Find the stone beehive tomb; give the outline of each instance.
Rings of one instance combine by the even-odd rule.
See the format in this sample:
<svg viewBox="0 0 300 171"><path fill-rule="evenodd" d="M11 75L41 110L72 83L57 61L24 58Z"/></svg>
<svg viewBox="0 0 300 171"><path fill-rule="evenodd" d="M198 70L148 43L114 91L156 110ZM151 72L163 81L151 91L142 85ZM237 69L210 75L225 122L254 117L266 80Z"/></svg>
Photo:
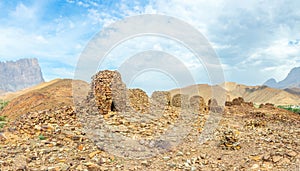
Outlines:
<svg viewBox="0 0 300 171"><path fill-rule="evenodd" d="M89 94L90 98L95 102L95 105L100 114L107 115L110 111L123 112L131 112L148 113L153 110L158 109L165 109L165 107L171 106L175 107L192 108L194 112L201 113L205 113L209 110L214 111L221 111L221 107L217 103L216 99L210 99L207 106L204 100L201 96L197 95L190 97L186 94L176 94L172 97L170 92L164 91L157 91L153 92L152 96L150 101L147 95L143 90L139 89L127 89L126 85L122 81L121 74L116 71L103 70L105 71L100 71L92 77L91 90Z"/></svg>
<svg viewBox="0 0 300 171"><path fill-rule="evenodd" d="M251 102L245 102L243 98L241 97L237 97L239 98L235 98L231 101L226 101L225 106L232 106L237 105L235 106L247 105L251 107L253 107L253 103Z"/></svg>
<svg viewBox="0 0 300 171"><path fill-rule="evenodd" d="M198 95L194 95L196 96L192 96L190 99L190 107L195 111L193 112L200 113L198 112L202 113L206 112L208 109L208 108L205 102L204 98Z"/></svg>
<svg viewBox="0 0 300 171"><path fill-rule="evenodd" d="M224 111L223 110L222 106L220 106L219 107L218 102L215 98L211 98L210 100L209 98L208 105L208 109L212 112L220 113Z"/></svg>
<svg viewBox="0 0 300 171"><path fill-rule="evenodd" d="M218 106L218 103L216 99L212 98L208 100L208 106L210 107L214 107Z"/></svg>
<svg viewBox="0 0 300 171"><path fill-rule="evenodd" d="M117 111L121 112L126 110L127 89L125 84L122 81L121 76L119 72L115 71L104 70L99 72L95 75L93 77L91 86L95 97L96 105L98 108L100 114L106 114L111 111Z"/></svg>
<svg viewBox="0 0 300 171"><path fill-rule="evenodd" d="M139 89L129 89L128 91L129 103L133 110L138 111L138 112L143 113L149 112L149 105L150 107L149 99L147 95L143 90Z"/></svg>
<svg viewBox="0 0 300 171"><path fill-rule="evenodd" d="M152 104L156 106L157 107L163 107L170 106L171 100L171 93L166 91L154 91L151 96Z"/></svg>
<svg viewBox="0 0 300 171"><path fill-rule="evenodd" d="M185 94L177 94L173 96L172 99L172 106L177 107L188 107L189 103L188 105L188 98L189 96Z"/></svg>

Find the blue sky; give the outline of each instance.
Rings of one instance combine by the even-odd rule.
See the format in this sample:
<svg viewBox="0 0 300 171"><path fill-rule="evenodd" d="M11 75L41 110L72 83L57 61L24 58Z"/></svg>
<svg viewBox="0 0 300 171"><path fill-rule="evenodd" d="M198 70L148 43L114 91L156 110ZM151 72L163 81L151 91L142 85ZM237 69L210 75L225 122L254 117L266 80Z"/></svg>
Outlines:
<svg viewBox="0 0 300 171"><path fill-rule="evenodd" d="M133 16L141 14L163 14L175 17L188 23L200 31L208 40L216 51L223 66L226 81L232 81L252 85L260 84L272 77L281 81L293 67L300 66L300 1L295 0L259 1L242 2L235 0L214 0L209 2L202 0L188 0L184 1L180 0L134 1L129 0L109 1L103 0L99 1L93 0L45 0L41 1L31 0L1 0L0 5L0 61L13 60L28 57L35 57L39 59L45 79L49 80L57 78L73 78L75 68L80 54L93 36L106 26L125 17ZM183 58L189 55L185 50L161 39L159 44L155 43L158 39L146 38L141 45L132 45L134 41L123 44L118 50L124 53L111 52L113 57L122 58L124 54L131 51L152 48L167 51L179 51L173 55L179 55ZM193 61L187 58L187 66L195 67L193 73L199 73L203 71L200 66L193 66ZM113 61L107 62L107 69L113 69L118 66ZM196 82L210 82L204 75L202 80L200 79Z"/></svg>

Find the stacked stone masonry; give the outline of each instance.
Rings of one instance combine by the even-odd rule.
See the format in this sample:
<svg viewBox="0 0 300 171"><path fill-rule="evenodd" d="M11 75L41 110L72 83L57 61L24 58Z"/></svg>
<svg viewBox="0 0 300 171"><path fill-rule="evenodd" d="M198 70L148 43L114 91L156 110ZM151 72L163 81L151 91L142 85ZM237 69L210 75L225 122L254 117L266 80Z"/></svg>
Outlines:
<svg viewBox="0 0 300 171"><path fill-rule="evenodd" d="M146 92L140 89L128 89L122 81L120 72L115 71L103 70L105 71L100 71L92 77L91 90L89 94L89 98L94 100L100 114L105 115L112 111L119 112L129 112L148 113L150 112L150 108L163 109L168 106L179 107L187 109L188 108L192 110L197 113L206 113L210 110L214 112L222 112L222 107L218 105L217 99L210 99L207 106L203 97L197 95L189 97L189 95L183 94L176 94L172 96L170 92L164 91L156 91L151 95L151 99L147 96Z"/></svg>

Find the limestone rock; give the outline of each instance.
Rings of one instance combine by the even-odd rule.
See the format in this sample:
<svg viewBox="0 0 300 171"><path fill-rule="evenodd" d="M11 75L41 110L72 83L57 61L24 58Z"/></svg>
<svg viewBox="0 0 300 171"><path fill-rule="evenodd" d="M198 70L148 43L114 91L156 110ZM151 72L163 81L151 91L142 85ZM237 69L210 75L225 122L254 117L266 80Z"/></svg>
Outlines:
<svg viewBox="0 0 300 171"><path fill-rule="evenodd" d="M0 90L9 91L15 91L30 87L38 84L44 82L44 81L40 67L37 59L35 58L31 58L33 59L21 59L16 61L0 62Z"/></svg>

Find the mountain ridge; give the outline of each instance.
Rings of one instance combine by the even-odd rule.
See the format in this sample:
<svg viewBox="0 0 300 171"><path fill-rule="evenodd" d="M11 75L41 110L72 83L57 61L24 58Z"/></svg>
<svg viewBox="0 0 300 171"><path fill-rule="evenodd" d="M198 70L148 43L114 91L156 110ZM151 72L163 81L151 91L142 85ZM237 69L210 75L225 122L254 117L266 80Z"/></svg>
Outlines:
<svg viewBox="0 0 300 171"><path fill-rule="evenodd" d="M226 97L226 101L230 101L237 97L241 97L248 101L259 104L266 103L272 103L276 105L300 105L299 94L295 93L286 91L281 89L272 88L267 86L249 86L232 82L227 82L217 85L198 84L185 87L180 89L176 89L170 90L171 94L177 94L179 93L188 94L191 96L196 95L196 93L204 98L206 103L213 94L219 95L217 94L223 93ZM195 93L195 87L199 90Z"/></svg>
<svg viewBox="0 0 300 171"><path fill-rule="evenodd" d="M44 82L44 80L40 66L37 58L24 58L14 61L12 61L0 62L0 90L4 92L12 92L16 91L36 85L40 83Z"/></svg>
<svg viewBox="0 0 300 171"><path fill-rule="evenodd" d="M291 70L286 77L286 78L281 81L277 82L274 78L272 78L266 81L263 85L269 86L269 87L282 89L291 88L300 88L300 67L296 67L292 69Z"/></svg>

